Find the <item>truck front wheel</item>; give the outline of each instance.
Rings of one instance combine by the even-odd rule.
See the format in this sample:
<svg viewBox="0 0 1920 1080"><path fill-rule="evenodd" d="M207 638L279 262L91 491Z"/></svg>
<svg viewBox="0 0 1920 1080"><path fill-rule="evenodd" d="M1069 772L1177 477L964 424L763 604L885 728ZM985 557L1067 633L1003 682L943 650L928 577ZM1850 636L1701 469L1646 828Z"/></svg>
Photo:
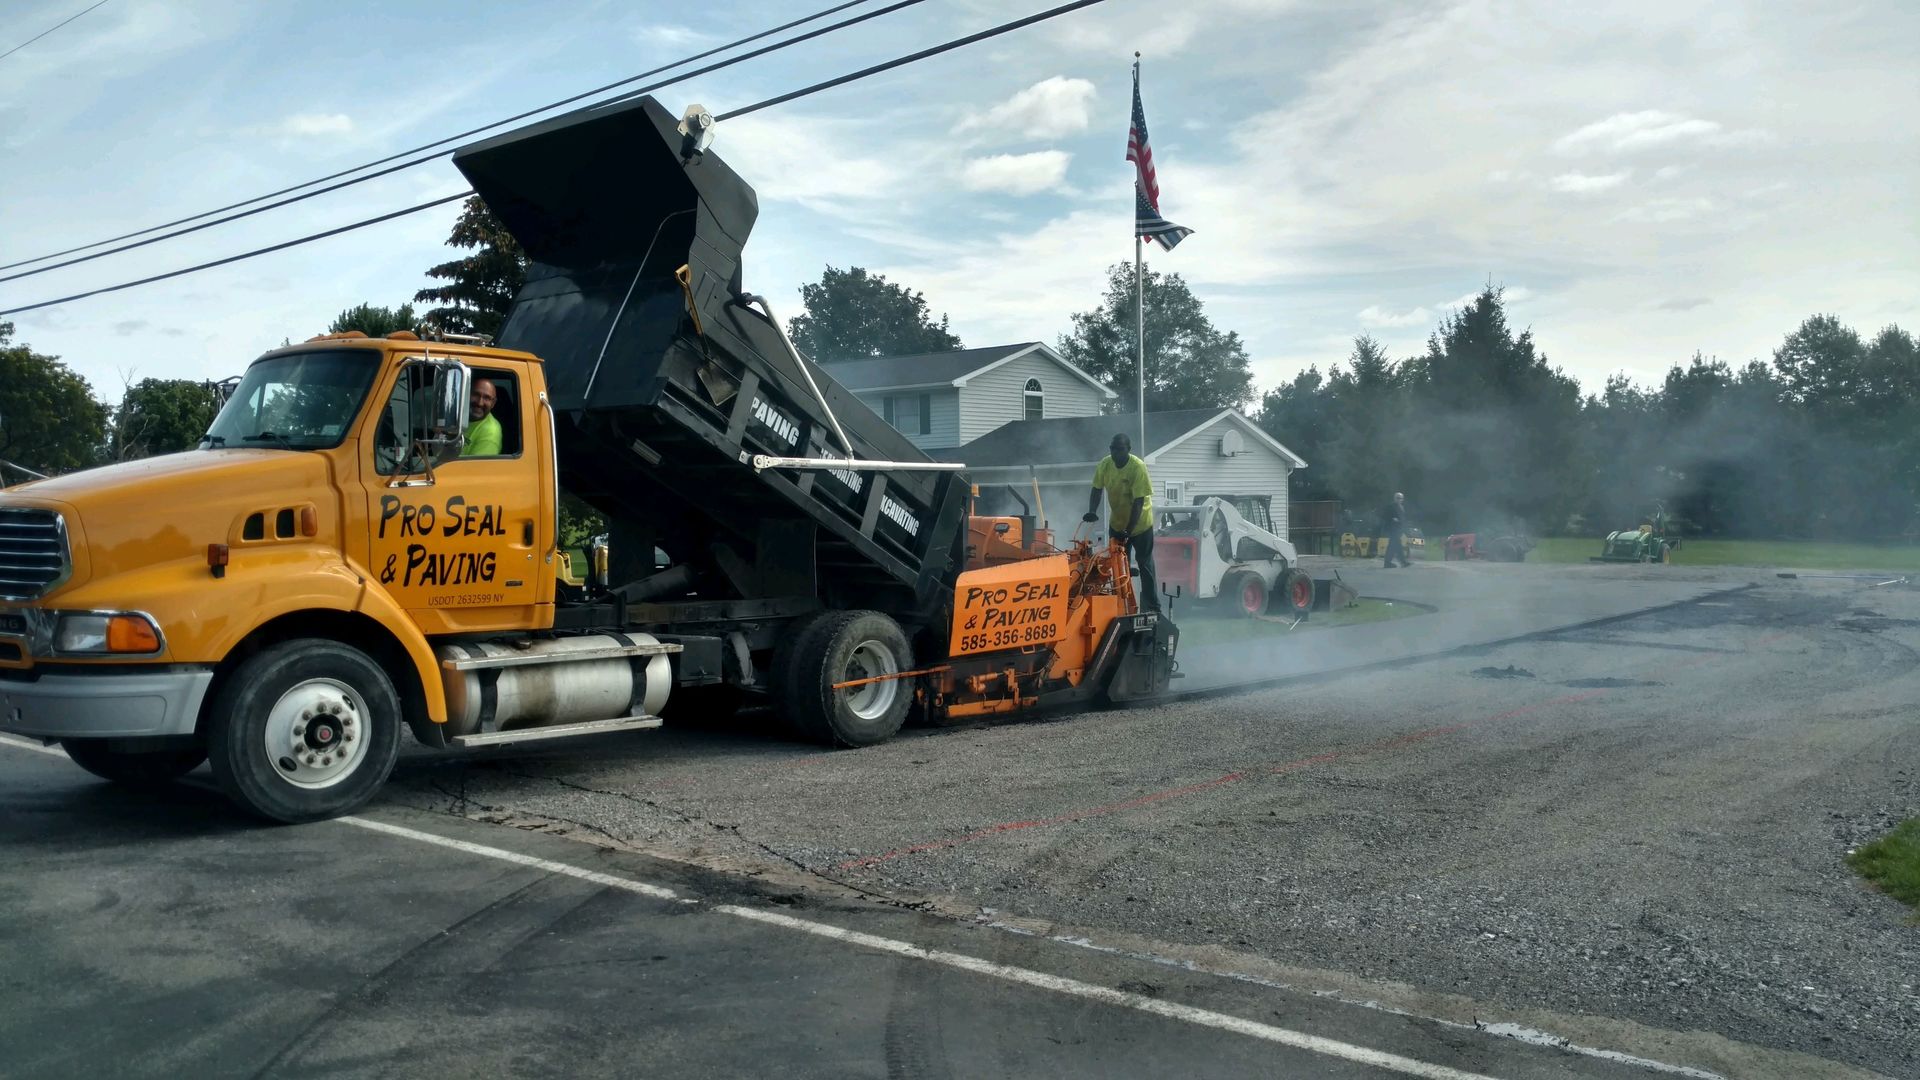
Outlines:
<svg viewBox="0 0 1920 1080"><path fill-rule="evenodd" d="M209 755L216 780L230 798L253 814L288 824L343 815L366 803L386 780L398 755L401 718L398 696L386 672L361 650L327 639L295 639L269 647L242 662L227 678L208 716Z"/></svg>
<svg viewBox="0 0 1920 1080"><path fill-rule="evenodd" d="M152 788L168 783L190 772L208 758L204 747L151 751L129 751L113 749L106 739L67 739L60 745L77 765L98 777L132 788Z"/></svg>

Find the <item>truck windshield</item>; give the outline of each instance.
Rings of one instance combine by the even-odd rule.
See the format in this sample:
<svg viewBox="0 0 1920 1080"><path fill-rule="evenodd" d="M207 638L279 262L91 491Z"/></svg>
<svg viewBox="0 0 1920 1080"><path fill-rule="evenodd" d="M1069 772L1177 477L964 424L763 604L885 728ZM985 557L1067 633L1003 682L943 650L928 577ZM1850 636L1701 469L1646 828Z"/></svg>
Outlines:
<svg viewBox="0 0 1920 1080"><path fill-rule="evenodd" d="M375 350L330 349L268 357L253 363L200 442L203 448L268 447L295 450L324 449L339 445L349 430L379 369L381 353Z"/></svg>

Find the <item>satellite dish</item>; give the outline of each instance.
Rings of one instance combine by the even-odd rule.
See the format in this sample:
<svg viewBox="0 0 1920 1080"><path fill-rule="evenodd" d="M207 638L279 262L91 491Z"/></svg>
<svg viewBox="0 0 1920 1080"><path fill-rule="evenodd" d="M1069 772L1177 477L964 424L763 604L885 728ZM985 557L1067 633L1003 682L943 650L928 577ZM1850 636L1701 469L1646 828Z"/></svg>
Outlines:
<svg viewBox="0 0 1920 1080"><path fill-rule="evenodd" d="M1219 447L1221 457L1233 457L1243 452L1245 448L1243 437L1238 430L1230 429L1221 436Z"/></svg>

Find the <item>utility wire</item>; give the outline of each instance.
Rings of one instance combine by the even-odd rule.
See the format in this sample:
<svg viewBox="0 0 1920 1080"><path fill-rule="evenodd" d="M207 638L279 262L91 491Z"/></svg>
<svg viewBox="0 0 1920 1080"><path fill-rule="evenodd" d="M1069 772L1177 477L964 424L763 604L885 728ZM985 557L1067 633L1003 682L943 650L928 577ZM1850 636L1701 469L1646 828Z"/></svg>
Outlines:
<svg viewBox="0 0 1920 1080"><path fill-rule="evenodd" d="M100 0L76 14L66 19L38 35L0 54L0 59L4 59L32 44L105 4L109 0Z"/></svg>
<svg viewBox="0 0 1920 1080"><path fill-rule="evenodd" d="M2 272L166 230L348 176L485 132L709 57L853 7L869 0L847 0L815 13L629 77L450 136L321 177L173 221L37 257L0 265ZM1 278L2 282L38 274L139 247L310 198L447 156L452 151L444 151L272 204L151 239ZM925 0L902 0L887 7L855 17L629 92L637 95L757 57L920 3Z"/></svg>
<svg viewBox="0 0 1920 1080"><path fill-rule="evenodd" d="M474 195L471 189L411 207L255 250L136 280L92 290L53 300L40 302L2 311L0 315L9 315L51 306L160 281L264 255L398 218Z"/></svg>
<svg viewBox="0 0 1920 1080"><path fill-rule="evenodd" d="M1105 0L1076 0L1040 13L1006 23L911 54L718 115L716 121L741 116L842 85L914 62L957 49L1100 3ZM411 207L229 257L137 280L0 311L0 317L52 306L184 275L279 251L394 219L468 197L475 192L468 190Z"/></svg>

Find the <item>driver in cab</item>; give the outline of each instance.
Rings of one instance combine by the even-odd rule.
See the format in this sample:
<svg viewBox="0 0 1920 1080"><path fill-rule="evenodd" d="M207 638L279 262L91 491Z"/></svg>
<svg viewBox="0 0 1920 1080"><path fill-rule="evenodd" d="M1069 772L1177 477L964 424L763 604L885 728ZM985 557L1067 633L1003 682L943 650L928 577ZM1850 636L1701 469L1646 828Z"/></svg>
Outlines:
<svg viewBox="0 0 1920 1080"><path fill-rule="evenodd" d="M468 457L497 456L502 452L503 438L502 427L498 419L492 415L497 399L497 392L492 380L477 377L471 384L469 399L469 424L461 456Z"/></svg>

